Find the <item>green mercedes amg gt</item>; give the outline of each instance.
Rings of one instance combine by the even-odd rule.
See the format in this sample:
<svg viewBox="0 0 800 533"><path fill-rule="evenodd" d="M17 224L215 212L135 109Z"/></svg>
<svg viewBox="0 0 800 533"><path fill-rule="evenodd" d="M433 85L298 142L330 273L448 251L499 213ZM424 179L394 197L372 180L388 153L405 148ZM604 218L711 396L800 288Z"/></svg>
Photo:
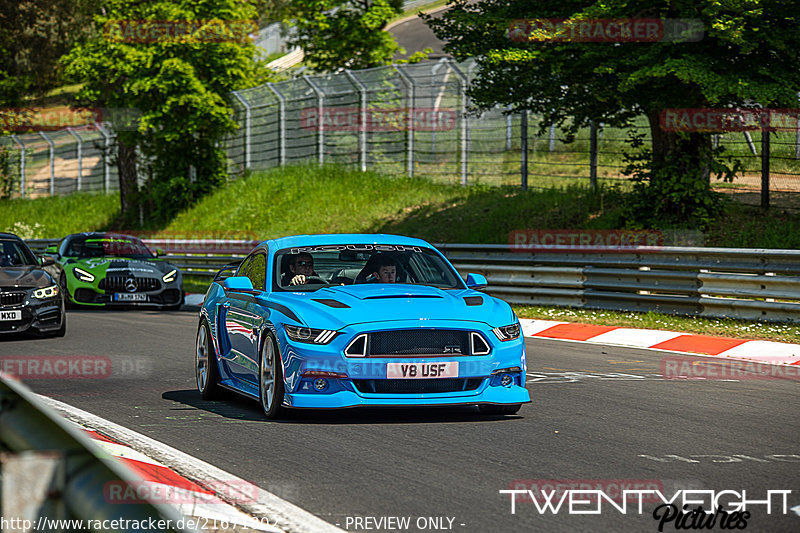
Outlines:
<svg viewBox="0 0 800 533"><path fill-rule="evenodd" d="M151 252L140 239L127 235L108 233L81 233L67 236L59 244L47 248L46 253L54 257L59 268L58 279L67 303L82 306L155 306L167 309L179 309L184 301L184 295L180 270Z"/></svg>

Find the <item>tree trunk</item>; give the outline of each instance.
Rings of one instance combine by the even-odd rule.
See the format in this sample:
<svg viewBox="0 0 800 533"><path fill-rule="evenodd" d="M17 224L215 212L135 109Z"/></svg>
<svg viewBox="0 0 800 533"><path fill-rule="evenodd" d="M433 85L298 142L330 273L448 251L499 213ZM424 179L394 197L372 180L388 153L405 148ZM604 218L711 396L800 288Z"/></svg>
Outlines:
<svg viewBox="0 0 800 533"><path fill-rule="evenodd" d="M118 153L117 160L121 207L121 216L126 219L138 215L137 207L138 203L138 186L137 163L136 145L128 144L121 139L118 139Z"/></svg>
<svg viewBox="0 0 800 533"><path fill-rule="evenodd" d="M651 132L652 141L653 165L655 169L661 169L668 165L676 165L675 171L685 175L697 174L700 179L709 180L712 157L711 133L694 132L682 133L670 131L665 131L660 127L660 110L650 110L647 114Z"/></svg>

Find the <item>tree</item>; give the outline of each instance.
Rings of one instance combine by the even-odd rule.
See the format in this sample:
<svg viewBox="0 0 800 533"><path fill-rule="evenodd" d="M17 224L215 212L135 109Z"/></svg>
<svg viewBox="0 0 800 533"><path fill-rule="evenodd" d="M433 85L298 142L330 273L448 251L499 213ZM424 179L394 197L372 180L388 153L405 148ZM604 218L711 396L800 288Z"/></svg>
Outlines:
<svg viewBox="0 0 800 533"><path fill-rule="evenodd" d="M238 127L232 118L231 91L266 82L266 70L255 58L255 48L248 34L257 31L253 4L239 0L161 0L146 2L135 0L106 0L103 15L95 17L97 33L89 42L75 47L64 60L67 75L84 84L78 96L79 104L97 107L136 110L140 115L137 128L117 130L118 149L117 160L119 172L122 214L130 221L139 215L139 209L145 202L155 222L163 222L222 182L226 176L226 158L219 142ZM139 188L140 174L145 174L143 190Z"/></svg>
<svg viewBox="0 0 800 533"><path fill-rule="evenodd" d="M799 2L778 0L613 0L591 1L569 0L487 0L473 4L460 0L438 20L426 20L439 38L448 42L446 50L459 59L475 57L480 67L469 94L478 108L487 108L497 104L510 105L516 110L528 109L543 116L542 126L555 122L573 133L593 120L620 127L629 126L635 116L647 116L652 139L651 149L643 151L645 161L632 167L641 203L653 204L637 211L641 217L659 217L668 224L701 223L719 207L709 185L709 174L729 174L730 170L711 147L710 134L701 132L684 133L663 131L658 121L662 109L750 106L756 103L766 107L796 107L800 88L800 34L796 30ZM534 35L535 39L516 42L509 37L510 22L519 19L631 19L692 19L701 21L705 31L702 40L651 42L578 42Z"/></svg>
<svg viewBox="0 0 800 533"><path fill-rule="evenodd" d="M339 68L361 69L389 64L399 47L392 35L384 30L390 20L402 12L402 0L296 0L287 5L287 24L294 28L295 33L290 43L303 49L307 60L317 71L333 71Z"/></svg>
<svg viewBox="0 0 800 533"><path fill-rule="evenodd" d="M58 63L60 57L69 50L72 45L86 35L87 21L99 0L8 0L0 2L0 106L20 107L27 97L40 96L60 83L61 70Z"/></svg>

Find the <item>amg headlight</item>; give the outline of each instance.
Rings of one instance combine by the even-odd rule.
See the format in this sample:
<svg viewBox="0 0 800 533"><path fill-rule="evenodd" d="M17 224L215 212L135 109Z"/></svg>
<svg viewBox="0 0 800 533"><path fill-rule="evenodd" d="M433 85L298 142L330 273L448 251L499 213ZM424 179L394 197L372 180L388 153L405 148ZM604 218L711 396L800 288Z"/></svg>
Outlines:
<svg viewBox="0 0 800 533"><path fill-rule="evenodd" d="M58 285L54 285L39 289L33 291L32 295L34 298L42 300L52 298L58 295L59 291Z"/></svg>
<svg viewBox="0 0 800 533"><path fill-rule="evenodd" d="M92 282L95 280L95 276L89 272L77 267L73 269L73 274L81 281L88 282Z"/></svg>
<svg viewBox="0 0 800 533"><path fill-rule="evenodd" d="M513 340L519 337L521 329L519 322L510 325L494 328L493 331L497 337L501 341L508 341Z"/></svg>
<svg viewBox="0 0 800 533"><path fill-rule="evenodd" d="M162 277L163 282L168 283L174 281L177 274L177 269L173 269Z"/></svg>
<svg viewBox="0 0 800 533"><path fill-rule="evenodd" d="M329 344L338 334L338 332L331 330L318 329L301 326L284 325L288 337L293 341L307 343L324 345L325 344Z"/></svg>

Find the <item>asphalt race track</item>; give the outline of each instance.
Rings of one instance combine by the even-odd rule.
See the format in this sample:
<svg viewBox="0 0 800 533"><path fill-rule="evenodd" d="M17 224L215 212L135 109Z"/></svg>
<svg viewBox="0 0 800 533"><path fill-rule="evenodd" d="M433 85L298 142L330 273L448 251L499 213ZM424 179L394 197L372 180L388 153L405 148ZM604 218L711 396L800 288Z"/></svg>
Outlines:
<svg viewBox="0 0 800 533"><path fill-rule="evenodd" d="M513 515L510 496L498 491L581 480L612 495L620 488L660 487L668 498L679 489L747 492L747 500L765 500L768 490L790 490L785 515L780 496L775 495L770 515L763 504L751 506L746 531L800 531L800 493L800 438L798 406L800 383L791 380L685 381L661 379L660 362L667 353L538 339L528 341L528 386L534 400L511 418L480 416L474 408L303 412L286 422L266 422L256 402L240 399L205 403L195 390L193 364L197 311L177 312L135 311L69 311L67 335L62 339L2 339L0 343L2 362L46 356L83 355L111 364L81 378L25 380L34 390L139 432L212 463L350 531L375 531L376 521L386 517L409 517L409 531L449 530L467 532L576 531L658 531L658 521L651 516L657 504L646 501L642 515L632 502L623 514L605 501L600 514L571 515L566 505L557 512L540 513L532 502L518 501ZM674 522L665 524L664 531L676 531ZM742 499L729 496L723 502Z"/></svg>

